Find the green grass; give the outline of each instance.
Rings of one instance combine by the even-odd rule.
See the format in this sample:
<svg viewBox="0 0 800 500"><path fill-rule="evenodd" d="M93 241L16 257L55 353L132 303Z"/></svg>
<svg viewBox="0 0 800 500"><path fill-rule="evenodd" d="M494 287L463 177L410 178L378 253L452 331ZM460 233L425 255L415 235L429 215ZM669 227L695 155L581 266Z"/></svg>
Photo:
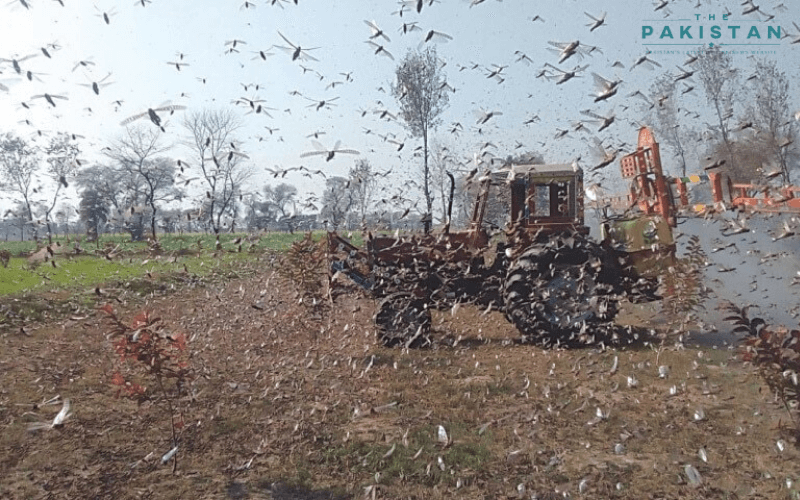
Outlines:
<svg viewBox="0 0 800 500"><path fill-rule="evenodd" d="M67 257L57 255L55 261L57 267L53 267L49 262L31 266L25 258L14 257L10 261L7 269L0 268L0 296L35 292L83 289L110 282L120 282L145 276L148 272L152 275L160 276L187 271L191 274L204 275L229 263L252 260L256 254L223 252L214 257L208 251L203 254L179 257L173 263L173 258L168 256L154 257L140 256L124 257L118 260L110 261L90 255Z"/></svg>
<svg viewBox="0 0 800 500"><path fill-rule="evenodd" d="M215 250L217 235L200 233L185 233L183 234L165 234L159 235L159 244L164 252L173 252L183 250ZM112 248L120 245L117 251L138 253L148 251L148 241L131 242L129 235L105 235L101 236L99 243L85 243L85 237L81 237L81 246L84 251L90 252L98 248L103 248L110 244ZM255 244L258 249L285 250L294 242L302 238L305 233L297 232L293 234L277 232L263 235ZM37 251L37 243L33 241L10 241L0 243L0 250L4 249L9 251L12 255L19 256ZM246 233L226 233L219 235L219 240L224 249L234 249L234 239L248 237ZM66 236L53 237L54 244L58 243L63 247L72 249L76 238L73 235L68 243ZM46 236L39 239L40 245L48 244ZM320 238L326 233L317 230L313 235ZM243 249L247 248L251 242L243 241Z"/></svg>
<svg viewBox="0 0 800 500"><path fill-rule="evenodd" d="M96 298L94 288L117 290L143 297L153 292L162 292L178 287L187 281L225 278L250 273L256 267L268 266L265 256L289 249L292 243L302 238L304 233L274 233L264 235L254 242L242 241L240 253L233 240L245 234L220 234L221 251L216 251L216 235L193 234L181 235L163 235L160 240L161 252L153 255L145 242L131 242L128 236L106 236L101 239L101 248L115 249L114 260L107 260L102 252L95 253L96 244L81 246L85 253L71 256L72 244L62 237L54 240L61 242L61 248L55 248L55 267L49 262L29 262L27 256L36 250L35 242L0 242L0 250L7 248L13 255L7 268L0 267L0 326L8 326L20 321L40 321L66 314L78 307L92 308ZM360 234L352 234L354 244L360 245L363 241ZM314 239L323 239L326 233L320 230L314 233Z"/></svg>
<svg viewBox="0 0 800 500"><path fill-rule="evenodd" d="M391 483L404 478L410 478L430 485L452 480L451 471L456 471L461 478L479 470L483 464L492 458L492 452L489 447L492 442L491 436L486 434L479 436L476 430L462 423L450 423L447 430L454 441L446 448L436 441L436 426L426 425L414 429L408 434L409 444L407 448L400 443L394 442L394 450L389 457L385 456L393 444L358 441L354 440L342 445L330 445L317 457L318 461L329 467L373 473L380 472L382 483ZM441 471L437 464L437 457L441 457L446 466L446 471ZM432 464L429 474L425 472L428 464ZM414 457L421 448L419 456Z"/></svg>
<svg viewBox="0 0 800 500"><path fill-rule="evenodd" d="M95 254L97 247L94 243L81 245L85 255L62 255L56 247L55 268L48 261L30 265L26 257L38 249L33 241L0 243L0 250L8 250L12 255L8 268L0 268L0 297L46 290L94 286L110 281L120 281L145 276L149 271L152 275L184 271L184 264L189 273L204 275L217 266L237 260L247 260L270 251L285 251L294 242L302 238L304 234L274 233L263 236L253 243L241 240L242 254L235 251L239 248L233 242L246 234L223 234L219 236L222 251L213 256L216 248L216 235L195 234L163 235L159 241L162 251L160 255L151 255L147 242L131 242L127 235L105 236L101 238L100 249L114 250L120 256L111 261ZM54 238L65 251L71 251L75 240L68 244L66 237ZM321 239L325 232L318 232L314 236ZM175 263L172 256L178 256Z"/></svg>

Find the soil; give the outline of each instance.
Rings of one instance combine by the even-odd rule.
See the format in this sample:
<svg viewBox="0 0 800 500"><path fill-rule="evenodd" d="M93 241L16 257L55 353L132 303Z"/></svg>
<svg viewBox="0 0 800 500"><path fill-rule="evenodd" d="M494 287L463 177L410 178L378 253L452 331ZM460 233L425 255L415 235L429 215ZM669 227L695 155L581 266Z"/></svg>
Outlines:
<svg viewBox="0 0 800 500"><path fill-rule="evenodd" d="M192 376L174 403L182 414L177 463L161 459L173 447L169 409L150 387L152 398L142 403L118 397L110 378L118 364L102 313L90 312L0 333L0 499L138 498L291 499L388 498L623 498L797 498L800 470L791 417L750 366L738 361L735 350L642 342L624 349L545 350L516 342L517 334L501 315L466 307L433 315L436 343L430 350L385 349L376 342L372 300L355 291L337 298L319 319L312 320L291 287L269 269L254 277L181 290L147 300L113 304L122 317L131 318L144 307L155 312L169 331L187 334ZM68 398L72 414L56 428L30 429L52 421ZM690 481L686 467L697 469L700 480ZM661 366L669 367L663 379L658 373Z"/></svg>

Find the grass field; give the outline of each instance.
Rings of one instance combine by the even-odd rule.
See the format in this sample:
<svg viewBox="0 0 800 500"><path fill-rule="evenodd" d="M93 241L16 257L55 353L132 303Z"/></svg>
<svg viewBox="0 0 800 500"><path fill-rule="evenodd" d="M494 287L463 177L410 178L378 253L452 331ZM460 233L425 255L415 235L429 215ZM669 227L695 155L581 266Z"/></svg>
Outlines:
<svg viewBox="0 0 800 500"><path fill-rule="evenodd" d="M0 250L7 250L13 255L7 268L0 267L0 330L20 327L32 321L47 321L74 315L75 311L92 309L110 298L121 301L132 300L137 301L191 286L249 276L270 265L279 254L303 237L305 233L270 233L247 239L248 234L223 234L219 236L220 250L216 247L217 236L204 234L162 235L159 241L160 251L152 251L147 242L131 242L128 236L103 236L99 244L81 245L82 254L73 253L75 238L58 237L54 241L55 257L45 262L41 259L31 262L28 257L38 249L34 241L0 243ZM361 234L352 234L353 242L359 246L362 242ZM321 239L326 233L314 232L314 238ZM241 253L235 241L241 237ZM114 249L111 260L104 256Z"/></svg>
<svg viewBox="0 0 800 500"><path fill-rule="evenodd" d="M13 255L7 268L0 267L0 297L46 290L51 291L93 287L111 281L120 281L147 276L169 276L175 273L187 273L201 276L225 266L234 267L238 263L249 261L266 253L283 251L303 237L304 233L270 233L247 241L247 234L221 234L218 239L222 250L216 251L217 236L197 233L180 235L162 235L159 241L161 252L152 253L147 242L131 242L128 236L103 236L99 244L82 245L83 255L73 255L74 238L61 237L54 239L55 266L50 262L30 263L26 257L37 250L36 241L0 243L0 250L7 250ZM113 260L108 260L97 252L106 252L115 249ZM353 242L359 246L362 241L361 234L353 234ZM322 238L325 232L316 232L314 238ZM241 238L241 253L235 242Z"/></svg>
<svg viewBox="0 0 800 500"><path fill-rule="evenodd" d="M164 252L174 252L184 250L214 250L216 243L217 236L212 234L198 233L186 233L182 234L165 234L159 235L159 244ZM81 237L81 246L86 252L112 245L112 248L119 245L118 251L125 252L147 252L149 245L146 240L133 242L128 235L102 235L98 242L84 243L86 237ZM263 234L255 243L256 247L263 249L283 250L302 237L304 233L295 233L276 232ZM0 250L6 249L13 255L18 256L34 252L37 248L37 241L21 241L0 242ZM249 237L248 233L227 233L219 235L219 241L226 250L234 247L233 243L236 239ZM76 241L75 237L58 236L53 238L53 243L71 249ZM47 238L40 238L40 246L47 243ZM318 232L314 235L320 237L324 232ZM244 248L248 246L250 242L244 242Z"/></svg>

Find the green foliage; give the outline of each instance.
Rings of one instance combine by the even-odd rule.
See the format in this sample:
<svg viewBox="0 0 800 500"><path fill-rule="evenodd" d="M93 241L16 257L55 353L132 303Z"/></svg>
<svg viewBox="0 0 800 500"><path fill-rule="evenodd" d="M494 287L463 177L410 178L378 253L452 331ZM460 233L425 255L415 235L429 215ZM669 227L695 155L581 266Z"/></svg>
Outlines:
<svg viewBox="0 0 800 500"><path fill-rule="evenodd" d="M80 210L80 218L87 226L90 233L95 240L99 233L98 227L108 220L109 211L104 199L98 190L91 188L87 188L81 193Z"/></svg>

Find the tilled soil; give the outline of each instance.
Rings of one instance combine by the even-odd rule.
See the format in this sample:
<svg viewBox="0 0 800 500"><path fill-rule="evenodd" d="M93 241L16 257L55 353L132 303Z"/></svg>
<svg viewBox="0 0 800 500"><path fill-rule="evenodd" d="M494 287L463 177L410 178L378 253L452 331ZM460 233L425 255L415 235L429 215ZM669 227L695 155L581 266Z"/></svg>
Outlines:
<svg viewBox="0 0 800 500"><path fill-rule="evenodd" d="M320 320L312 320L289 286L268 270L257 276L156 297L145 303L114 304L121 316L129 319L144 306L160 317L168 330L188 336L192 377L177 405L183 413L176 469L160 460L172 447L169 410L159 397L141 403L117 397L110 379L117 363L103 315L94 312L2 334L0 342L0 497L14 499L55 498L268 498L285 499L384 498L600 498L796 498L800 471L790 416L753 371L735 358L735 351L642 344L628 349L549 351L515 342L518 335L503 317L462 306L453 318L450 312L434 314L435 346L424 350L387 349L375 343L374 302L355 291L337 298ZM73 412L60 427L29 430L35 423L50 423L68 398ZM689 484L687 465L699 472L700 482ZM38 404L60 395L53 405ZM658 367L669 367L662 379Z"/></svg>

